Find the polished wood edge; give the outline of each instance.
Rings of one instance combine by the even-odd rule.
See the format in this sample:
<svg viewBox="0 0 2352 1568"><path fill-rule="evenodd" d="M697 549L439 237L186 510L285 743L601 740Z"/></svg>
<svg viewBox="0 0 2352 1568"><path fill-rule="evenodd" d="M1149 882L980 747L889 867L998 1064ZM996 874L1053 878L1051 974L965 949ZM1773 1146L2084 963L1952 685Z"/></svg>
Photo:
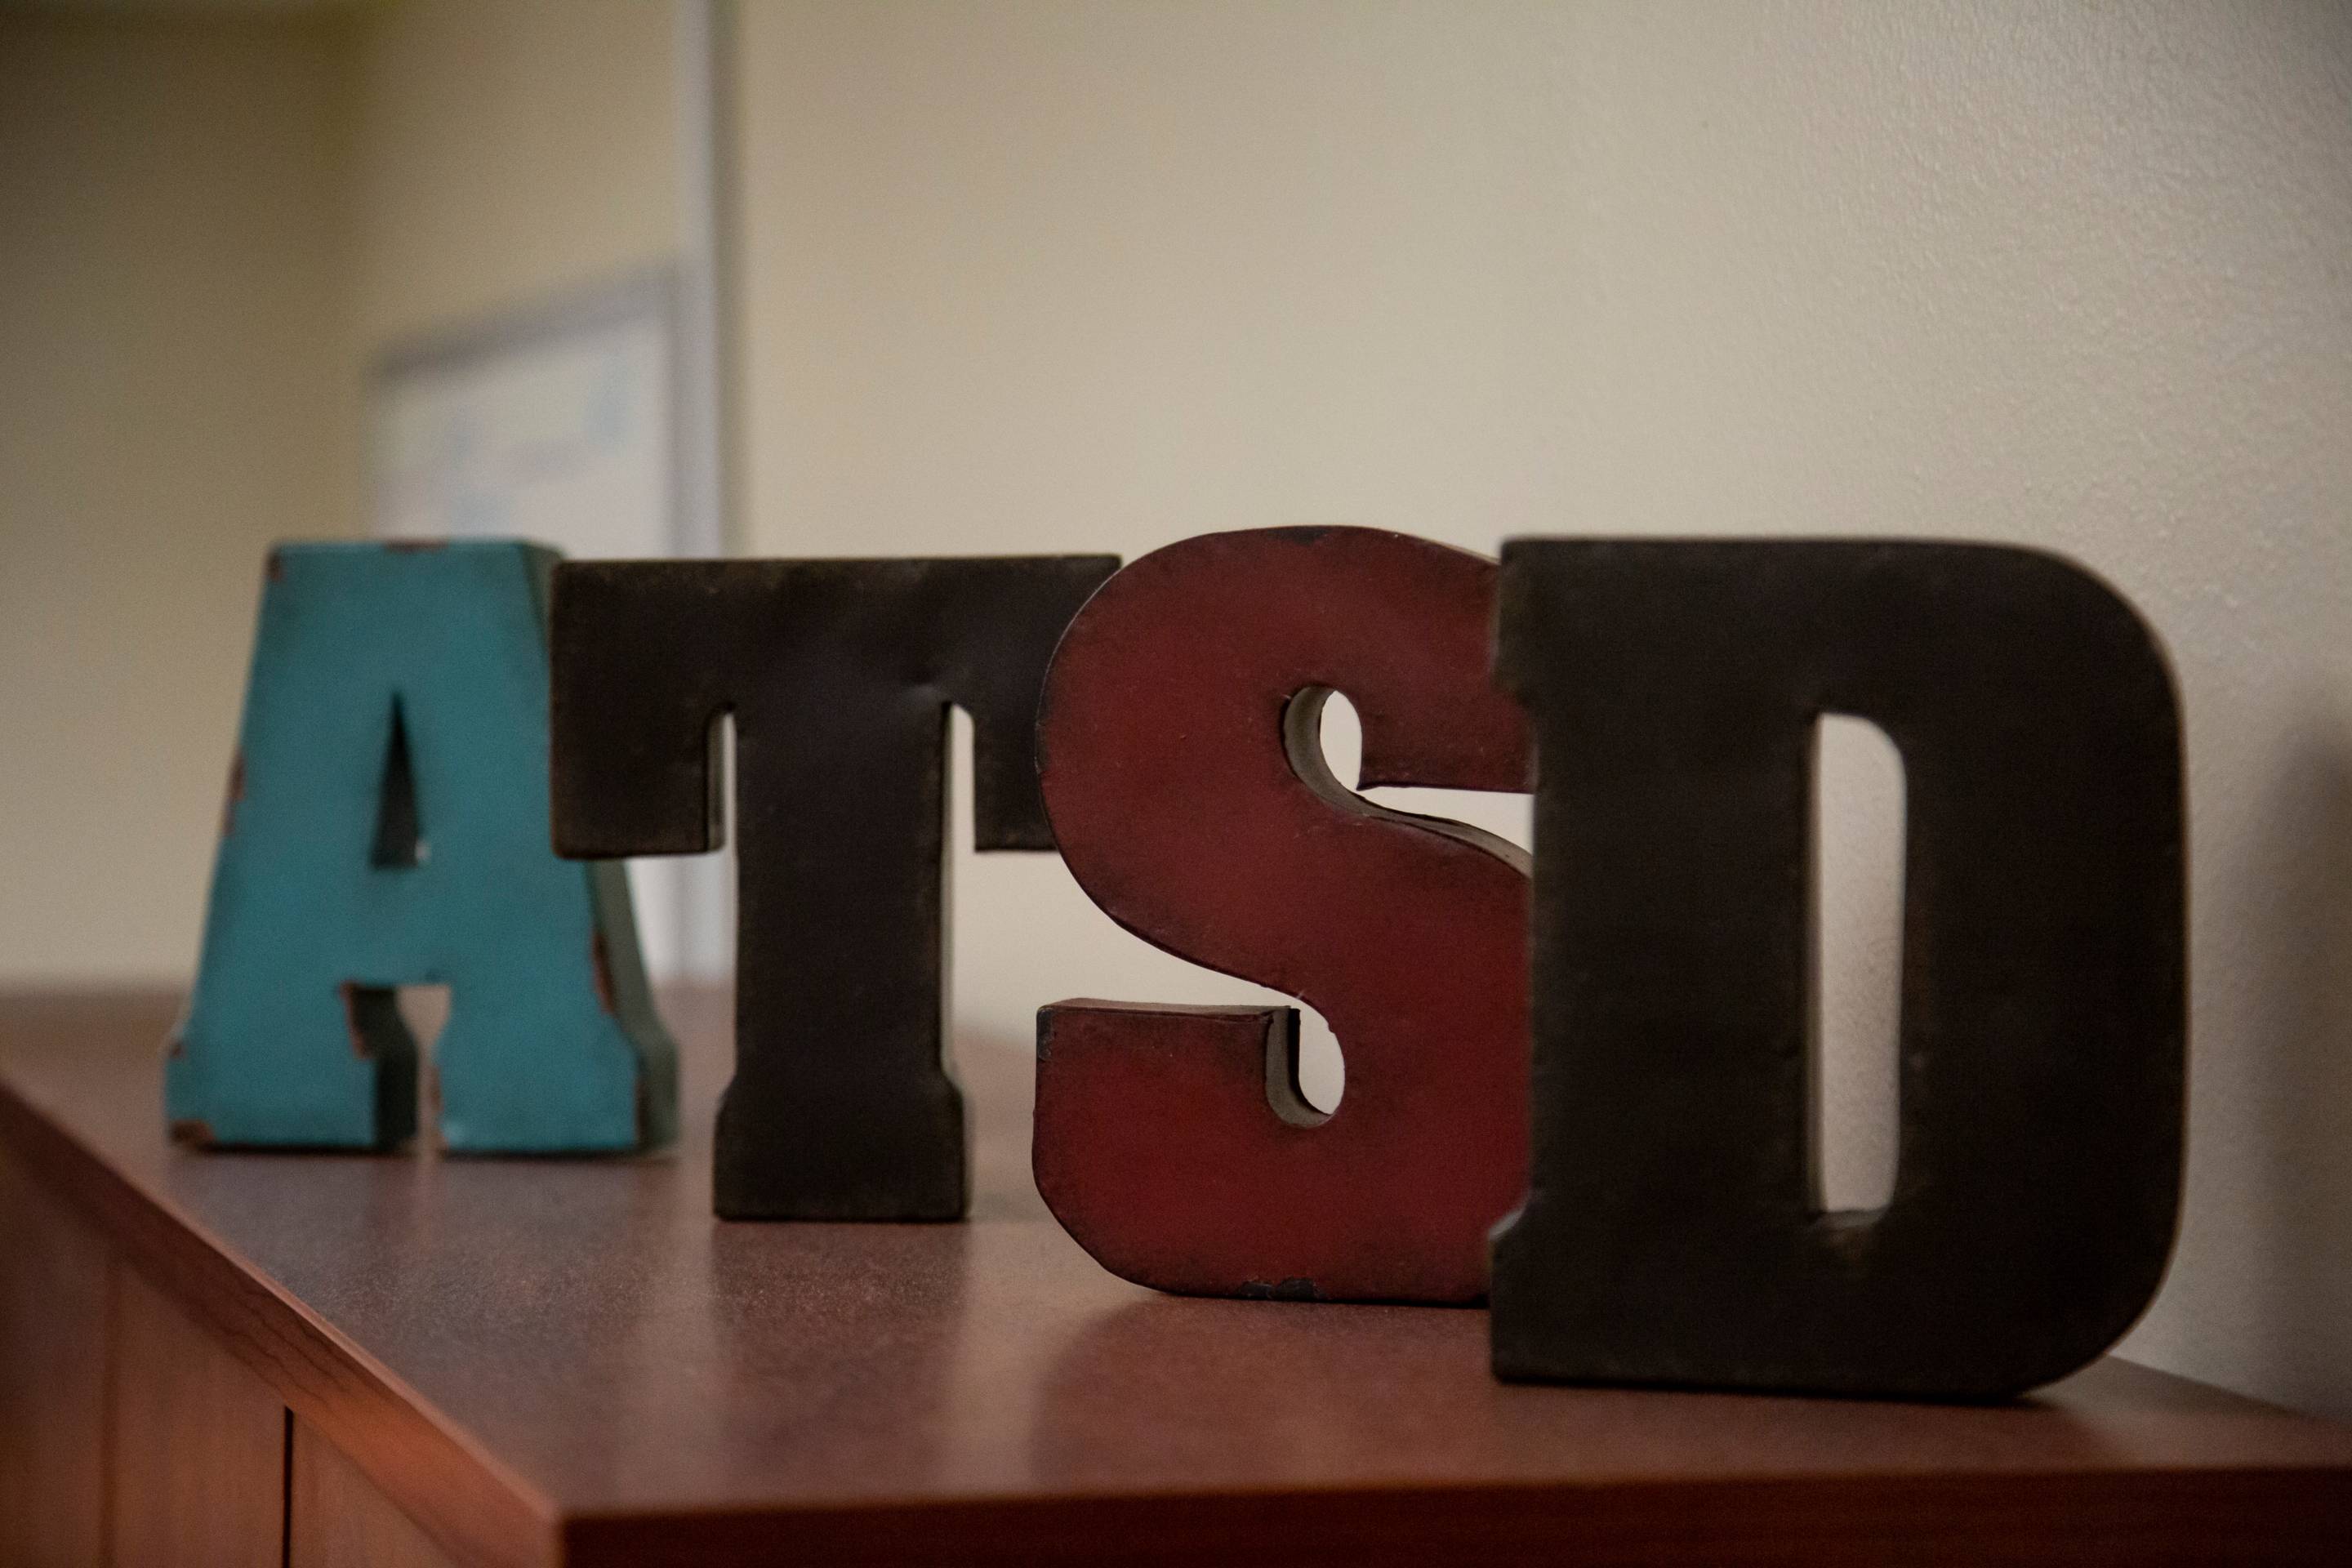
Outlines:
<svg viewBox="0 0 2352 1568"><path fill-rule="evenodd" d="M2352 1531L2352 1467L2274 1468L2098 1473L2019 1472L1542 1484L905 1502L887 1507L574 1517L563 1524L563 1561L579 1568L655 1568L740 1560L863 1564L1080 1563L1110 1560L1144 1568L1253 1559L1333 1568L1476 1560L1483 1564L1628 1564L1697 1561L1735 1568L1927 1561L2027 1565L2068 1563L2204 1564L2223 1561L2339 1568Z"/></svg>
<svg viewBox="0 0 2352 1568"><path fill-rule="evenodd" d="M495 1568L530 1568L558 1561L557 1509L399 1379L168 1201L125 1177L5 1079L0 1079L0 1135L36 1179L92 1223L140 1274L211 1331L234 1355L269 1384L295 1414L328 1438L439 1544L464 1561Z"/></svg>

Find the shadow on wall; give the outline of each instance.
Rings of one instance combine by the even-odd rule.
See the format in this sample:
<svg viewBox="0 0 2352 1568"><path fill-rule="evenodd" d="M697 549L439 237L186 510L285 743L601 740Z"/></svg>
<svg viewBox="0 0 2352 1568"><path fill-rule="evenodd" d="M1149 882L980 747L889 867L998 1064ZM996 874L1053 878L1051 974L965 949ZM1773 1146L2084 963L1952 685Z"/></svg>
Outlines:
<svg viewBox="0 0 2352 1568"><path fill-rule="evenodd" d="M2273 913L2252 981L2263 1002L2248 1043L2254 1059L2246 1064L2260 1089L2251 1128L2258 1141L2256 1217L2264 1234L2253 1321L2258 1326L2252 1369L2261 1387L2291 1392L2297 1405L2341 1418L2352 1417L2352 724L2340 710L2313 715L2263 805L2266 837L2258 866L2272 876Z"/></svg>

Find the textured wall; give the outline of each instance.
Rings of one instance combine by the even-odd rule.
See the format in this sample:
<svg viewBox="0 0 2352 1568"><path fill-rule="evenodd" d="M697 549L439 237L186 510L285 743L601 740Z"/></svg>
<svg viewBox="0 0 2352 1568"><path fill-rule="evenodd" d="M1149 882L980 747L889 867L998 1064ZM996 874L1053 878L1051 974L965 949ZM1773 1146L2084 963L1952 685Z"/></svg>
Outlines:
<svg viewBox="0 0 2352 1568"><path fill-rule="evenodd" d="M750 7L743 39L748 500L761 553L1146 547L1203 528L1340 521L1396 526L1487 549L1515 531L1899 532L2041 542L2083 557L2141 603L2172 646L2187 713L2193 819L2194 1051L2189 1205L2176 1269L2131 1352L2242 1387L2352 1415L2352 9L2322 4L2141 6L1548 4L898 5L840 2ZM1247 994L1151 955L1098 917L1048 859L985 856L959 869L959 1009L980 1028L1018 1041L1037 1002L1071 994L1177 998Z"/></svg>
<svg viewBox="0 0 2352 1568"><path fill-rule="evenodd" d="M671 6L664 0L405 0L314 20L0 16L0 736L1 982L181 981L193 970L219 799L238 713L263 552L272 540L363 531L368 519L360 418L365 370L391 344L547 300L667 258L676 243L677 179Z"/></svg>
<svg viewBox="0 0 2352 1568"><path fill-rule="evenodd" d="M356 29L352 289L356 336L364 350L468 323L502 310L530 305L667 258L676 247L677 180L671 5L664 0L400 0L367 9Z"/></svg>
<svg viewBox="0 0 2352 1568"><path fill-rule="evenodd" d="M343 56L330 31L286 25L128 25L0 16L0 980L49 982L184 975L190 969L239 704L264 549L277 536L345 532L352 524L355 403L341 377L340 195Z"/></svg>

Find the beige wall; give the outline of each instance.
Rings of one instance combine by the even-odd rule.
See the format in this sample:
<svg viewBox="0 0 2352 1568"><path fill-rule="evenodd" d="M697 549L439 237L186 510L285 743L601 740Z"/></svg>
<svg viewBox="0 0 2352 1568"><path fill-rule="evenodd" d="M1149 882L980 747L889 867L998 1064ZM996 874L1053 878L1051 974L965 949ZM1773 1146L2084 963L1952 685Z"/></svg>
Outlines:
<svg viewBox="0 0 2352 1568"><path fill-rule="evenodd" d="M2352 10L2321 4L2146 6L1547 4L825 4L751 6L742 34L746 479L752 544L760 553L1146 548L1197 530L1318 521L1385 524L1487 548L1516 531L1898 532L2043 542L2084 558L2143 604L2173 647L2187 711L2193 819L2194 1029L2189 1204L2175 1269L2132 1354L2347 1415L2352 1407ZM988 856L958 869L960 1011L982 1031L1017 1042L1035 1004L1072 994L1181 999L1237 992L1146 952L1096 914L1047 857Z"/></svg>
<svg viewBox="0 0 2352 1568"><path fill-rule="evenodd" d="M339 190L345 61L330 30L288 25L130 26L0 16L0 982L180 977L191 967L266 545L282 535L335 533L352 526L353 405L342 376Z"/></svg>
<svg viewBox="0 0 2352 1568"><path fill-rule="evenodd" d="M675 247L677 182L670 5L665 0L407 0L310 21L0 16L0 730L1 983L182 982L193 969L224 770L233 746L263 552L270 541L366 529L362 378L383 349L659 262Z"/></svg>
<svg viewBox="0 0 2352 1568"><path fill-rule="evenodd" d="M401 0L365 11L357 38L352 304L356 337L364 353L601 282L671 256L678 227L672 6L665 0Z"/></svg>

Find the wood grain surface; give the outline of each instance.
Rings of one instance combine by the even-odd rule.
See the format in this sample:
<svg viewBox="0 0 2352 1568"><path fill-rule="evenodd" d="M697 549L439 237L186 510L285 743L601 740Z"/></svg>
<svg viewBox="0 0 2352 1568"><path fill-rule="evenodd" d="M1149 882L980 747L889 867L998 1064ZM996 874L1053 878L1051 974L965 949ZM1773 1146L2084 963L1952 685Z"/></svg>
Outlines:
<svg viewBox="0 0 2352 1568"><path fill-rule="evenodd" d="M241 1564L268 1568L283 1561L287 1408L269 1385L132 1269L119 1268L114 1306L116 1364L110 1378L110 1562L142 1568Z"/></svg>
<svg viewBox="0 0 2352 1568"><path fill-rule="evenodd" d="M726 997L700 993L666 999L685 1051L686 1142L670 1155L579 1162L194 1152L163 1138L156 1052L173 1012L169 996L0 999L0 1142L236 1353L458 1563L1181 1561L1238 1554L1319 1562L1815 1562L2344 1561L2352 1545L2352 1432L2111 1359L2023 1402L1978 1408L1501 1385L1486 1373L1486 1316L1477 1310L1183 1300L1158 1296L1103 1273L1049 1220L1028 1179L1029 1052L1000 1041L965 1040L960 1066L978 1114L974 1218L967 1225L731 1225L709 1217L709 1113L722 1074Z"/></svg>
<svg viewBox="0 0 2352 1568"><path fill-rule="evenodd" d="M110 1264L103 1243L36 1182L17 1158L0 1151L0 1561L18 1568L79 1568L103 1560L106 1522L105 1465L107 1380L106 1342Z"/></svg>
<svg viewBox="0 0 2352 1568"><path fill-rule="evenodd" d="M306 1423L293 1423L289 1490L286 1568L461 1568L338 1450Z"/></svg>

